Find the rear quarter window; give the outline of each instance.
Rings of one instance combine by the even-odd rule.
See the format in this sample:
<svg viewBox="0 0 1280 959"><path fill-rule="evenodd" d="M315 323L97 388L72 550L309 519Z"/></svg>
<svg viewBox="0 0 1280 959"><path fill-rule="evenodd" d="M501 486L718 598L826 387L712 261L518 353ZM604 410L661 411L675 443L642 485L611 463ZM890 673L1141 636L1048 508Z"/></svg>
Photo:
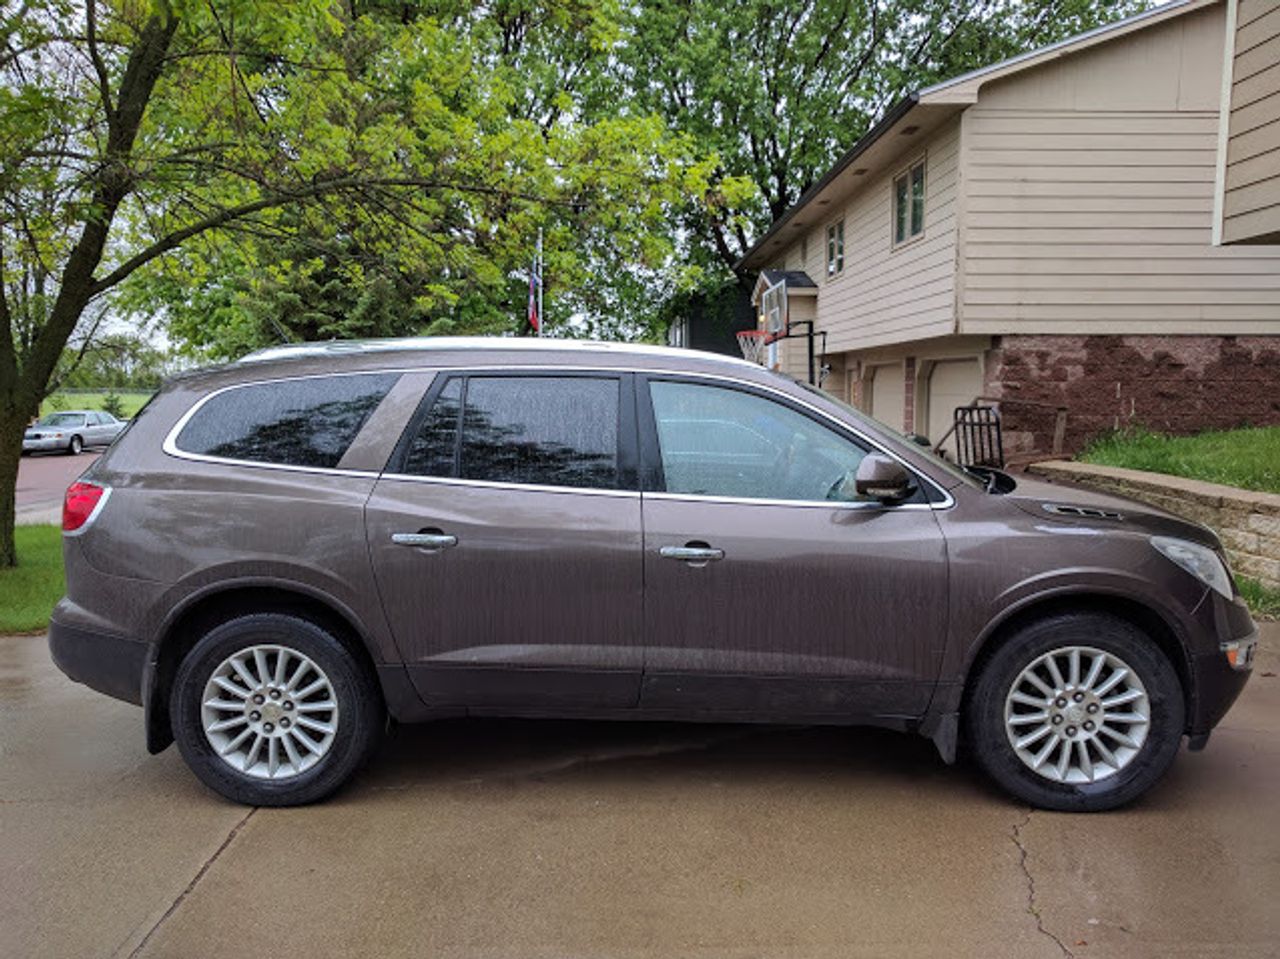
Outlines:
<svg viewBox="0 0 1280 959"><path fill-rule="evenodd" d="M258 463L325 468L335 468L365 422L397 380L400 374L360 374L344 376L327 376L265 382L233 387L215 394L198 407L176 437L174 444L177 452Z"/></svg>

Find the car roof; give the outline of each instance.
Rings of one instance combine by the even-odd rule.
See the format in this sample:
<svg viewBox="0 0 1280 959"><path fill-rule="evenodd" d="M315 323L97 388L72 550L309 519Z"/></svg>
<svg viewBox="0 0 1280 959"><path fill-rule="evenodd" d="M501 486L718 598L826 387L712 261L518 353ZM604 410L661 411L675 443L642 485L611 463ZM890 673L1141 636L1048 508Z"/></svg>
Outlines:
<svg viewBox="0 0 1280 959"><path fill-rule="evenodd" d="M44 414L43 418L56 415L87 415L91 413L101 412L94 410L54 410Z"/></svg>
<svg viewBox="0 0 1280 959"><path fill-rule="evenodd" d="M742 358L680 348L638 343L533 337L411 337L391 339L337 340L282 345L253 352L238 360L238 364L297 358L385 353L437 353L447 351L490 351L539 353L570 352L581 354L599 353L640 357L660 357L689 359L691 355L715 359L738 366L754 366Z"/></svg>
<svg viewBox="0 0 1280 959"><path fill-rule="evenodd" d="M452 368L474 365L490 367L535 367L543 365L562 365L572 367L715 373L739 379L777 377L760 366L740 358L688 349L644 344L527 337L426 337L337 341L291 344L264 349L223 365L190 370L168 378L166 387L201 389L276 378L390 370Z"/></svg>

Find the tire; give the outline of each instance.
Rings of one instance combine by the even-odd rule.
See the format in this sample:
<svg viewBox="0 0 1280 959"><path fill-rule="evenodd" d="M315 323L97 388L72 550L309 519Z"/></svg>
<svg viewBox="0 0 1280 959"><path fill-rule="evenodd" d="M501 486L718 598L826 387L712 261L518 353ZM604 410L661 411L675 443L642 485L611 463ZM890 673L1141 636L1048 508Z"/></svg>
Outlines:
<svg viewBox="0 0 1280 959"><path fill-rule="evenodd" d="M1098 613L1063 613L1026 625L1001 644L984 664L968 699L965 718L969 744L980 766L1001 788L1033 806L1058 811L1102 811L1128 804L1154 785L1167 771L1179 748L1185 725L1185 695L1172 664L1147 634L1127 621ZM1079 651L1075 683L1071 674L1073 648ZM1047 751L1040 767L1033 769L1034 760ZM1040 685L1026 675L1029 668Z"/></svg>
<svg viewBox="0 0 1280 959"><path fill-rule="evenodd" d="M79 435L73 435L67 448L68 455L77 456L83 451L83 440Z"/></svg>
<svg viewBox="0 0 1280 959"><path fill-rule="evenodd" d="M242 616L213 628L189 651L178 669L170 699L170 717L175 739L187 764L202 782L226 798L248 805L285 806L306 804L325 798L346 782L372 755L385 724L385 709L376 680L334 635L308 620L286 614L266 613ZM244 657L240 664L256 682L265 673L267 682L258 682L257 693L231 663L232 657ZM206 724L221 724L230 728L206 733ZM288 681L296 669L304 670L290 690ZM278 657L284 658L284 682L279 681ZM255 648L264 656L258 669ZM316 693L306 691L323 679ZM329 734L314 730L333 726ZM242 744L227 750L238 737Z"/></svg>

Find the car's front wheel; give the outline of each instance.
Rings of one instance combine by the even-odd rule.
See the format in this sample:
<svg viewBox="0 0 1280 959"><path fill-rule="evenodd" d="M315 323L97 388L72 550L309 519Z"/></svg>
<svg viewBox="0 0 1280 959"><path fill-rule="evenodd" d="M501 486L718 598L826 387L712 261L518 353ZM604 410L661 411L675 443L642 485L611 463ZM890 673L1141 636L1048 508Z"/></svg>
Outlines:
<svg viewBox="0 0 1280 959"><path fill-rule="evenodd" d="M1030 623L1008 638L985 663L970 696L966 716L970 744L980 765L998 784L1022 800L1042 808L1069 811L1101 811L1133 801L1163 776L1178 751L1184 728L1185 706L1181 683L1169 660L1149 636L1128 621L1097 613L1064 613Z"/></svg>
<svg viewBox="0 0 1280 959"><path fill-rule="evenodd" d="M83 441L81 437L76 435L71 438L67 448L67 453L70 455L79 455L83 449Z"/></svg>
<svg viewBox="0 0 1280 959"><path fill-rule="evenodd" d="M371 755L384 723L384 711L376 681L336 637L313 622L289 615L266 613L243 616L214 628L191 649L178 669L170 699L171 722L175 738L188 765L204 783L231 800L252 805L285 806L318 801L340 787Z"/></svg>

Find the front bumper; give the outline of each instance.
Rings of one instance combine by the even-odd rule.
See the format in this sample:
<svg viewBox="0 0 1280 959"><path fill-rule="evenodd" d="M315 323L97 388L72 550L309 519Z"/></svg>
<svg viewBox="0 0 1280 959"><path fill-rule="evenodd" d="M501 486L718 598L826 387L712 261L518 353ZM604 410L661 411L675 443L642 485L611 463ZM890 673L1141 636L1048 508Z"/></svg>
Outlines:
<svg viewBox="0 0 1280 959"><path fill-rule="evenodd" d="M70 444L70 439L67 435L59 438L48 436L39 439L23 438L22 452L34 452L53 451L65 449Z"/></svg>
<svg viewBox="0 0 1280 959"><path fill-rule="evenodd" d="M48 633L48 641L53 661L68 677L104 694L142 706L143 673L147 662L149 647L146 642L67 624L52 618Z"/></svg>
<svg viewBox="0 0 1280 959"><path fill-rule="evenodd" d="M1252 673L1252 650L1258 639L1258 630L1242 600L1228 601L1210 592L1207 609L1202 611L1206 632L1214 641L1198 647L1190 658L1194 696L1188 730L1195 745L1197 739L1202 743L1212 729L1220 722L1239 696ZM1225 650L1228 645L1234 646L1238 652L1247 648L1251 654L1237 656L1234 665Z"/></svg>

